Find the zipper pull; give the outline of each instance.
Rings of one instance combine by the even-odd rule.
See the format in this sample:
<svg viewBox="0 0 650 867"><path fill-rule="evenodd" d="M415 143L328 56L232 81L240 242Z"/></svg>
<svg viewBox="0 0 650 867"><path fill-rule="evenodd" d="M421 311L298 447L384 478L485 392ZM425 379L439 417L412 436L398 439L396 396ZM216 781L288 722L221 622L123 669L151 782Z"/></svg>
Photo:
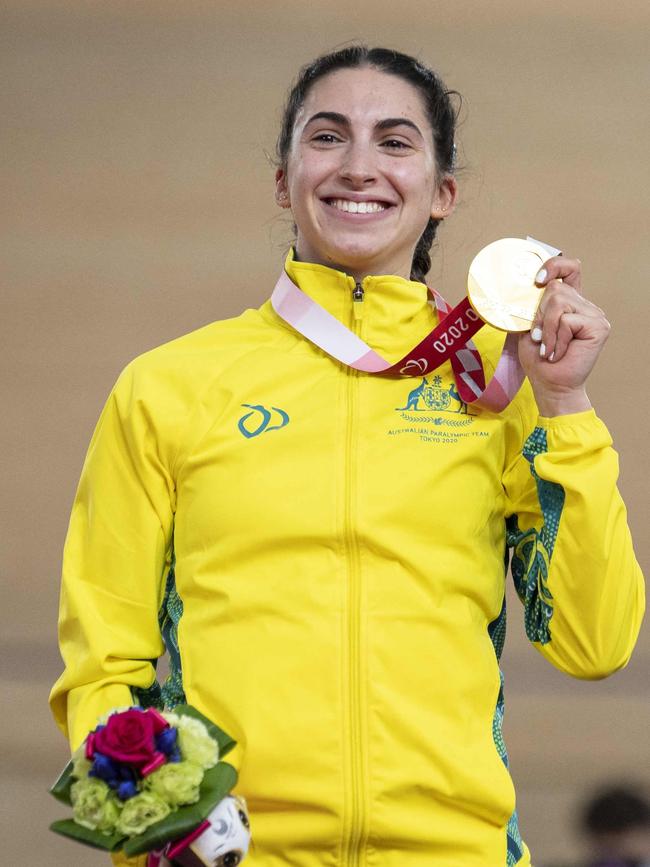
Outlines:
<svg viewBox="0 0 650 867"><path fill-rule="evenodd" d="M354 319L358 320L362 319L363 308L362 305L364 298L364 290L360 283L356 281L355 287L352 293L353 297L353 303Z"/></svg>

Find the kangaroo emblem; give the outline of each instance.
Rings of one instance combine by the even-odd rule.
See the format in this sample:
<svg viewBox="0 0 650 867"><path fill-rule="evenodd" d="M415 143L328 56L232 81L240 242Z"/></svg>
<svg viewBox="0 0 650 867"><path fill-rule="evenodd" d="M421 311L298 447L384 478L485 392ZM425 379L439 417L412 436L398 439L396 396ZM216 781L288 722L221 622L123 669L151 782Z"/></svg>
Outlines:
<svg viewBox="0 0 650 867"><path fill-rule="evenodd" d="M399 410L418 410L418 405L420 397L423 395L425 388L428 384L426 377L423 377L421 384L410 392L407 399L407 406L400 408L395 408Z"/></svg>
<svg viewBox="0 0 650 867"><path fill-rule="evenodd" d="M467 402L463 401L455 387L453 383L449 387L449 393L451 397L459 403L459 407L457 412L461 414L468 414L468 407Z"/></svg>

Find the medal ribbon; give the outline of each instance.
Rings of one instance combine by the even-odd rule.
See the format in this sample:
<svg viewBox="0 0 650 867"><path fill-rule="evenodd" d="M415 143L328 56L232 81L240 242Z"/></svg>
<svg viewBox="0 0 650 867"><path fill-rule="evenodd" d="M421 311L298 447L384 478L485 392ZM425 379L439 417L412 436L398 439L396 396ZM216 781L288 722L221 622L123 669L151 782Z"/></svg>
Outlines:
<svg viewBox="0 0 650 867"><path fill-rule="evenodd" d="M204 831L211 827L211 823L208 819L204 819L201 823L188 834L179 839L171 841L165 845L163 849L149 851L147 858L146 867L169 867L170 863L195 840L204 833Z"/></svg>
<svg viewBox="0 0 650 867"><path fill-rule="evenodd" d="M524 374L518 360L517 335L509 333L495 372L487 386L481 356L471 338L485 323L472 308L467 297L452 309L437 291L429 289L435 303L440 322L432 332L395 364L391 364L299 288L283 270L271 296L271 303L276 313L296 330L328 354L344 364L362 372L398 376L420 376L433 371L450 359L460 398L467 404L474 404L494 412L503 411L521 386Z"/></svg>

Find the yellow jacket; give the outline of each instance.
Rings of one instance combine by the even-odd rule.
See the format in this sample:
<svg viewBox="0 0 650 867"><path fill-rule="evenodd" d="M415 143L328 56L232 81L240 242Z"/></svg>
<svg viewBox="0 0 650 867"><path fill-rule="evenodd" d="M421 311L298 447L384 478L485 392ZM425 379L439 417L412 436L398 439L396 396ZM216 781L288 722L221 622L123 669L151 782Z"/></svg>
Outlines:
<svg viewBox="0 0 650 867"><path fill-rule="evenodd" d="M66 669L51 693L52 712L74 749L108 708L161 699L154 666L168 644L172 671L161 692L168 705L185 698L238 740L229 758L239 771L238 791L248 800L253 838L249 867L451 867L531 864L517 826L514 794L501 733L503 694L498 660L505 635L504 556L508 543L528 637L552 664L576 678L601 678L627 664L643 614L643 579L633 553L623 504L616 489L617 460L608 431L593 411L539 420L528 383L505 412L497 414L466 407L457 398L449 364L424 379L395 379L359 374L333 360L278 318L269 303L229 320L219 321L138 357L121 374L95 429L74 504L64 557L59 636ZM323 266L294 261L290 253L285 266L293 281L392 362L429 333L436 320L422 284L390 276L365 278L365 300L352 307L353 278ZM498 350L499 334L486 328L476 338L492 367Z"/></svg>

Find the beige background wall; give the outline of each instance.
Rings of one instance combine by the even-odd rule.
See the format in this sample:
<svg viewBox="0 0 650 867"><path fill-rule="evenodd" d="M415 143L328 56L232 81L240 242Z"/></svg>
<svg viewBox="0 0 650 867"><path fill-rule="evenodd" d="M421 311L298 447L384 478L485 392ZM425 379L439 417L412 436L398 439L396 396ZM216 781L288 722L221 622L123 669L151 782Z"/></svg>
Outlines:
<svg viewBox="0 0 650 867"><path fill-rule="evenodd" d="M161 2L125 0L46 2L8 0L0 13L2 288L2 594L3 778L4 863L34 866L104 864L104 858L47 834L46 823L62 812L44 791L66 759L66 744L49 719L45 696L60 667L55 638L59 564L68 515L85 448L104 399L122 366L136 354L191 329L263 301L280 266L291 228L274 206L268 151L272 152L283 96L299 65L353 37L419 54L466 96L461 133L461 206L443 230L430 279L452 299L460 299L469 262L481 246L501 236L532 234L583 258L588 292L613 320L613 334L593 378L592 399L610 427L621 455L621 481L642 566L649 567L647 480L649 414L644 378L648 363L648 182L647 47L649 8L644 0L603 4L589 0L374 2ZM579 852L570 825L572 805L592 784L612 776L650 781L648 749L650 640L646 626L630 667L604 683L576 683L550 668L526 644L516 603L512 602L507 653L507 732L524 834L539 863Z"/></svg>

